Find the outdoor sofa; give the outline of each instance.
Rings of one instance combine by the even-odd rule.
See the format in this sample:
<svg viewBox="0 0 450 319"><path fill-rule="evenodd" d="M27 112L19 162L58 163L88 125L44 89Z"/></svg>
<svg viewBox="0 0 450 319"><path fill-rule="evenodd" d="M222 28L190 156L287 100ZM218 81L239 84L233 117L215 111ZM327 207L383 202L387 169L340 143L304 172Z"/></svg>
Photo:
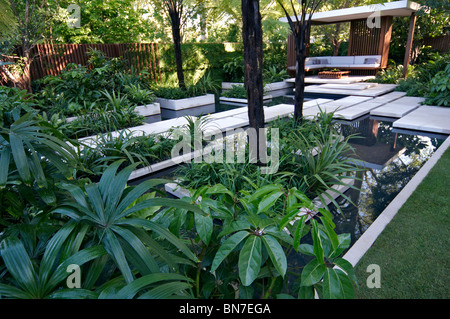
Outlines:
<svg viewBox="0 0 450 319"><path fill-rule="evenodd" d="M362 55L360 56L329 56L311 57L307 57L305 61L305 71L308 71L324 69L344 69L349 70L353 69L368 70L375 70L381 68L381 55ZM295 68L296 67L292 66L287 69L295 72Z"/></svg>

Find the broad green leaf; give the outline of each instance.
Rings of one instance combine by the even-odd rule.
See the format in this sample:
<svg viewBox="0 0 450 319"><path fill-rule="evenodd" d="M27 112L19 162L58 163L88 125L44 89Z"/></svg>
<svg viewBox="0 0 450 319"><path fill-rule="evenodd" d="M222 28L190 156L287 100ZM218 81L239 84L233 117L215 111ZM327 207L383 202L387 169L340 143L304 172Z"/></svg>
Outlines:
<svg viewBox="0 0 450 319"><path fill-rule="evenodd" d="M3 299L3 297L7 297L17 299L32 299L34 296L18 288L11 285L1 284L0 282L0 295Z"/></svg>
<svg viewBox="0 0 450 319"><path fill-rule="evenodd" d="M226 235L242 230L250 229L251 225L247 221L243 221L237 220L239 221L232 220L231 222L226 225L224 225L223 229L219 234L218 236L219 238Z"/></svg>
<svg viewBox="0 0 450 319"><path fill-rule="evenodd" d="M18 137L17 137L15 133L10 133L9 136L12 155L17 168L19 174L21 178L25 183L29 184L31 181L31 176L27 158L24 148L22 140Z"/></svg>
<svg viewBox="0 0 450 319"><path fill-rule="evenodd" d="M273 206L281 195L283 195L283 192L281 191L275 191L264 197L259 203L258 208L258 212L266 212L269 208Z"/></svg>
<svg viewBox="0 0 450 319"><path fill-rule="evenodd" d="M217 184L213 186L206 191L206 194L227 194L231 196L232 198L235 197L233 193L227 189L224 185L220 184Z"/></svg>
<svg viewBox="0 0 450 319"><path fill-rule="evenodd" d="M225 241L220 247L216 254L211 267L211 272L214 272L217 268L222 262L236 247L240 242L246 238L249 234L247 231L241 231L234 234L225 240Z"/></svg>
<svg viewBox="0 0 450 319"><path fill-rule="evenodd" d="M299 220L296 228L294 233L294 237L293 248L297 251L298 251L300 244L301 239L304 234L305 224L305 220L306 222L307 215L303 215Z"/></svg>
<svg viewBox="0 0 450 319"><path fill-rule="evenodd" d="M353 280L353 281L357 286L357 279L354 268L351 263L346 260L342 258L338 258L334 260L334 264L340 268L347 274L349 278Z"/></svg>
<svg viewBox="0 0 450 319"><path fill-rule="evenodd" d="M68 288L64 288L66 289L61 289L57 290L49 295L48 298L53 299L97 299L99 295L95 292L86 289Z"/></svg>
<svg viewBox="0 0 450 319"><path fill-rule="evenodd" d="M148 206L154 206L171 207L176 208L183 209L203 215L207 215L198 206L188 203L179 199L165 198L150 198L139 203L134 206L127 209L115 218L120 219L144 208Z"/></svg>
<svg viewBox="0 0 450 319"><path fill-rule="evenodd" d="M213 229L213 219L209 216L204 216L200 214L194 213L194 216L196 228L198 234L201 240L207 245L209 245Z"/></svg>
<svg viewBox="0 0 450 319"><path fill-rule="evenodd" d="M303 269L301 276L301 285L304 286L311 286L315 284L321 280L327 268L325 264L321 263L319 263L317 259L314 259L308 263Z"/></svg>
<svg viewBox="0 0 450 319"><path fill-rule="evenodd" d="M298 298L301 299L315 299L314 286L300 286L298 294Z"/></svg>
<svg viewBox="0 0 450 319"><path fill-rule="evenodd" d="M160 270L158 265L153 257L149 251L138 237L133 233L127 229L123 227L117 226L111 226L110 229L116 233L124 239L136 253L137 255L143 262L147 271L150 272L159 272ZM127 254L128 250L124 250L126 256ZM142 272L145 270L143 269L140 271Z"/></svg>
<svg viewBox="0 0 450 319"><path fill-rule="evenodd" d="M260 237L266 249L273 264L281 276L284 277L287 267L287 261L285 253L282 247L276 239L269 235L265 235Z"/></svg>
<svg viewBox="0 0 450 319"><path fill-rule="evenodd" d="M9 148L4 148L0 153L0 188L5 186L7 181L9 171L10 155L11 153Z"/></svg>
<svg viewBox="0 0 450 319"><path fill-rule="evenodd" d="M150 274L139 278L128 284L120 290L115 296L115 298L120 299L130 299L134 298L137 293L148 286L158 282L171 280L182 281L191 281L190 279L179 274L163 273L153 273L155 274Z"/></svg>
<svg viewBox="0 0 450 319"><path fill-rule="evenodd" d="M331 268L327 268L323 280L323 291L322 291L324 299L349 299L354 298L354 289L350 280L345 273L340 270Z"/></svg>
<svg viewBox="0 0 450 319"><path fill-rule="evenodd" d="M175 246L189 258L197 263L198 259L194 253L185 245L181 239L177 237L168 230L160 225L154 222L148 220L142 219L132 218L134 219L122 219L115 224L120 225L120 224L129 225L140 226L151 230L155 232L167 240Z"/></svg>
<svg viewBox="0 0 450 319"><path fill-rule="evenodd" d="M251 286L242 286L242 284L239 288L239 299L253 299L254 293L254 288Z"/></svg>
<svg viewBox="0 0 450 319"><path fill-rule="evenodd" d="M168 283L162 284L141 295L138 299L167 299L170 297L174 297L174 294L178 298L182 296L186 296L186 293L182 294L182 292L192 287L190 285L184 282L170 282Z"/></svg>
<svg viewBox="0 0 450 319"><path fill-rule="evenodd" d="M244 286L250 286L257 277L260 271L261 267L262 256L261 251L261 238L258 236L249 236L246 241L239 255L238 267L239 269L239 276L241 281Z"/></svg>
<svg viewBox="0 0 450 319"><path fill-rule="evenodd" d="M273 184L269 184L271 185L266 185L257 189L251 196L249 199L249 202L252 202L258 198L268 193L278 191L282 188L281 185Z"/></svg>
<svg viewBox="0 0 450 319"><path fill-rule="evenodd" d="M330 258L335 258L339 256L342 252L350 246L351 242L351 237L350 233L343 233L345 234L340 234L336 237L338 237L339 244L338 247L334 251L330 253Z"/></svg>
<svg viewBox="0 0 450 319"><path fill-rule="evenodd" d="M318 223L315 219L311 219L311 223L313 227L312 229L313 245L313 250L314 254L319 262L319 263L323 264L324 262L324 250L321 236L320 236Z"/></svg>
<svg viewBox="0 0 450 319"><path fill-rule="evenodd" d="M133 282L134 278L127 260L126 259L125 254L115 234L109 229L105 229L104 234L103 241L105 248L109 255L110 255L121 272L126 282L128 283Z"/></svg>
<svg viewBox="0 0 450 319"><path fill-rule="evenodd" d="M332 225L330 224L328 219L323 217L319 217L322 222L323 226L324 226L324 230L330 241L331 242L332 250L333 251L337 249L339 245L339 241L336 233L334 230Z"/></svg>
<svg viewBox="0 0 450 319"><path fill-rule="evenodd" d="M298 251L306 255L313 256L314 256L314 249L312 245L308 244L300 244L298 248L300 249Z"/></svg>
<svg viewBox="0 0 450 319"><path fill-rule="evenodd" d="M104 246L93 246L79 251L72 256L68 258L56 268L54 272L48 281L46 285L46 292L49 293L63 280L68 276L67 267L72 264L75 264L81 267L81 266L90 261L105 255L107 253L103 247Z"/></svg>
<svg viewBox="0 0 450 319"><path fill-rule="evenodd" d="M4 239L0 244L0 254L9 272L23 290L37 298L39 295L38 278L35 269L29 256L22 242L18 238L9 236Z"/></svg>
<svg viewBox="0 0 450 319"><path fill-rule="evenodd" d="M90 203L94 210L95 215L98 216L99 220L103 223L101 224L107 224L106 214L104 205L101 194L100 193L98 185L95 183L91 184L89 184L84 187L86 193Z"/></svg>
<svg viewBox="0 0 450 319"><path fill-rule="evenodd" d="M55 234L53 236L47 244L46 249L42 258L39 270L39 278L41 283L45 283L49 279L53 272L55 264L59 264L59 256L62 250L62 246L66 240L75 228L77 223L72 222L68 222Z"/></svg>

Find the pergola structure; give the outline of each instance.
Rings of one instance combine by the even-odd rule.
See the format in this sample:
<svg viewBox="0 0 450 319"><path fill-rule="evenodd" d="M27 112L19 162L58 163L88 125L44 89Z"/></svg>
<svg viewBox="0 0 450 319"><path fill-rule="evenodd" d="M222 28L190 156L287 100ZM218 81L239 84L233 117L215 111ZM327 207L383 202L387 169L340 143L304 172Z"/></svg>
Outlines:
<svg viewBox="0 0 450 319"><path fill-rule="evenodd" d="M334 10L314 13L311 19L311 25L319 25L346 22L350 22L350 32L348 54L349 56L364 55L381 55L380 68L386 68L388 60L389 48L392 33L393 17L410 16L409 30L404 60L403 77L406 77L407 67L409 65L416 20L416 13L420 8L420 4L407 0L399 1ZM288 39L288 67L295 66L295 44L292 33ZM287 23L287 18L285 17L279 20ZM296 21L295 16L291 20Z"/></svg>

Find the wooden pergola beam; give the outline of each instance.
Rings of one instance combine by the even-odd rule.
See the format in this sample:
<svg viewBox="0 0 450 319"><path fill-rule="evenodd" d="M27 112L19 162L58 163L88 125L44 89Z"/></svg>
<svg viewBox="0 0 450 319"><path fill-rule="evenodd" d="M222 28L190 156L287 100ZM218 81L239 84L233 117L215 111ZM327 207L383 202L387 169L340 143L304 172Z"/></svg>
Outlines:
<svg viewBox="0 0 450 319"><path fill-rule="evenodd" d="M406 46L404 61L403 66L403 78L406 79L407 75L408 66L410 62L411 52L413 42L415 27L417 17L416 17L415 13L412 13L410 19L409 31Z"/></svg>

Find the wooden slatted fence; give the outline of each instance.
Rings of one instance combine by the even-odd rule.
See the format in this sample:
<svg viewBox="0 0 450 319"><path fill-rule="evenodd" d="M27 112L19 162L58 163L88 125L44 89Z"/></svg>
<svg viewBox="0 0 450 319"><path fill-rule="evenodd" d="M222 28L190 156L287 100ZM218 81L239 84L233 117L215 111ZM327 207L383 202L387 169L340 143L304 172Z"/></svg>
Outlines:
<svg viewBox="0 0 450 319"><path fill-rule="evenodd" d="M31 67L31 77L33 81L48 75L58 75L70 63L86 65L88 58L87 53L91 48L99 50L109 57L122 57L127 61L128 70L134 69L139 73L146 70L155 82L161 81L161 72L159 62L159 49L157 43L132 43L110 44L50 44L48 43L36 45L32 53L35 57Z"/></svg>

